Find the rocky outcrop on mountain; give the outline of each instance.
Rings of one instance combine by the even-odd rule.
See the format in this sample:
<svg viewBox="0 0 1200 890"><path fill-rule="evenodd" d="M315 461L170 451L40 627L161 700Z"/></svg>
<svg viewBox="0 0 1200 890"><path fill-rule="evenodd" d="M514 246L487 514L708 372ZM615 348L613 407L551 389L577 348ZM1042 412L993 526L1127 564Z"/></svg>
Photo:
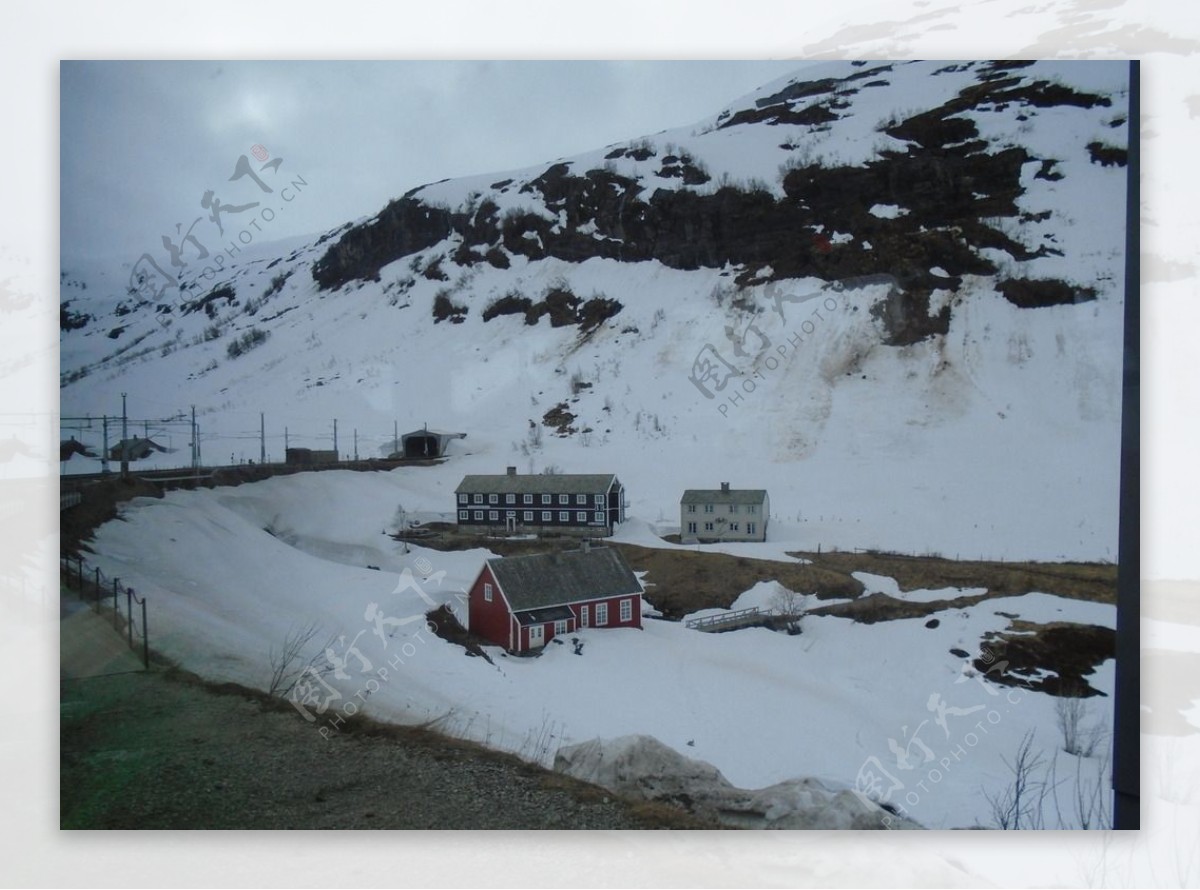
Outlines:
<svg viewBox="0 0 1200 890"><path fill-rule="evenodd" d="M898 111L876 129L905 147L884 149L865 164L838 164L793 154L780 171L781 195L763 183L713 184L697 153L679 149L658 159L657 180L679 179L686 187L665 188L607 167L581 169L576 161L557 162L519 185L512 178L493 184L493 191L455 209L426 202L419 188L387 206L377 217L344 233L313 266L313 276L322 289L335 289L357 279L376 279L382 266L447 240L458 244L452 259L463 267L484 262L506 269L511 256L579 262L598 257L627 262L654 260L675 269L736 267L738 284L811 277L833 282L855 276L888 274L900 285L877 310L890 345L904 345L948 331L951 307L929 313L930 295L937 289L957 290L964 275L996 275L999 271L991 249L1021 261L1060 253L1054 245L1022 231L1026 223L1040 222L1018 206L1025 166L1036 162L1042 175L1052 175L1056 161L982 135L973 117L1013 109L1035 109L1108 106L1110 98L1021 73L1028 62L977 63L972 81L943 102L916 112ZM886 86L891 64L862 69L845 77L796 82L742 110L719 117L718 130L785 124L819 130L836 127L857 91ZM1089 300L1087 288L1053 280L1032 297L1026 284L1000 282L1003 292L1018 306L1040 306ZM545 210L500 210L496 198L513 190ZM607 153L606 164L617 158L651 159L656 150L642 144ZM1112 163L1113 152L1091 152L1097 163ZM961 66L947 66L933 75L958 72Z"/></svg>

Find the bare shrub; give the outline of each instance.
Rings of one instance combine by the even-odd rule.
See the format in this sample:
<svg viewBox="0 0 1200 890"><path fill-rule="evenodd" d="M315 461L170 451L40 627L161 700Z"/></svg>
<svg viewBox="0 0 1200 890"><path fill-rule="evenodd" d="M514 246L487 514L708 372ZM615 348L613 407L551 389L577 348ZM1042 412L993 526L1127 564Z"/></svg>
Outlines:
<svg viewBox="0 0 1200 890"><path fill-rule="evenodd" d="M325 649L332 645L333 637L306 660L301 659L308 644L321 633L319 624L313 622L300 627L291 626L278 647L272 645L267 656L272 670L270 683L267 690L269 695L284 698L288 697L303 674L314 668Z"/></svg>

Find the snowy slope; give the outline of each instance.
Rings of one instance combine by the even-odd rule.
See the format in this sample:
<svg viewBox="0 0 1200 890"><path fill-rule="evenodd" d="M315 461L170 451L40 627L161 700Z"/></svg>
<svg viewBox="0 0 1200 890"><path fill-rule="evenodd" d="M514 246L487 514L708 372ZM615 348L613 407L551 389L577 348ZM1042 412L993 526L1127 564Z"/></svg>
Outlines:
<svg viewBox="0 0 1200 890"><path fill-rule="evenodd" d="M671 529L682 489L725 482L770 490L774 538L791 546L875 547L972 556L1115 559L1125 168L1094 162L1087 144L1124 145L1125 67L1111 63L1040 63L999 69L981 63L829 64L768 85L706 121L543 166L423 186L373 220L359 220L327 235L280 244L253 241L225 260L222 272L196 261L183 271L182 287L127 293L130 267L74 268L65 244L62 295L73 328L62 333L63 416L118 414L123 391L139 431L196 406L206 464L259 459L259 413L265 413L268 459L281 459L284 443L331 448L335 418L342 456L375 456L400 431L429 425L469 433L452 447L453 461L422 476L403 496L407 510L449 511L449 493L464 473L544 469L617 472L629 491L631 516ZM931 157L962 151L967 165L1020 163L979 204L971 225L927 225L898 200L940 169ZM540 303L561 290L586 301L616 300L621 310L596 326L482 314L506 294ZM908 177L885 194L864 193L856 216L805 191L869 170L881 177L892 163ZM1001 281L1064 281L1069 296L1026 309L1001 294ZM968 120L977 136L967 148L908 123L932 108L946 133ZM745 212L767 205L807 221L786 240ZM422 214L445 213L450 234L405 253ZM154 458L156 465L187 464L187 429L163 425L175 453ZM997 82L1016 96L956 110L962 96ZM669 229L686 224L683 199L697 206L696 258ZM543 425L543 414L564 402L575 418L566 437ZM724 201L744 215L713 231L707 201ZM99 449L99 426L73 422L63 430ZM438 322L432 313L439 293L459 315ZM235 357L229 348L256 330L260 340ZM65 472L95 471L98 462L75 458ZM696 370L718 355L715 378ZM888 276L865 280L845 273L866 270Z"/></svg>
<svg viewBox="0 0 1200 890"><path fill-rule="evenodd" d="M439 729L549 764L559 746L630 734L651 735L684 755L711 762L737 787L757 788L808 775L838 787L856 788L862 770L886 768L904 787L891 790L890 799L926 828L991 824L986 794L997 794L1007 783L1005 761L1030 729L1049 759L1056 756L1064 806L1076 783L1093 784L1103 771L1102 757L1074 758L1059 751L1053 699L1042 693L1002 687L980 678L951 648L978 653L984 632L1003 630L1013 616L1040 623L1065 620L1114 627L1116 608L1038 593L935 613L939 625L927 628L925 618L861 624L838 618L809 616L799 637L758 629L707 635L673 622L647 620L644 629L580 631L582 654L552 642L540 658L513 658L492 647L491 664L435 637L418 618L435 604L448 603L465 616L463 594L489 555L482 551L446 553L405 546L379 534L418 470L381 474L329 471L233 487L136 500L97 534L93 562L150 598L155 649L204 676L266 688L271 674L270 653L289 631L315 623L322 629L305 654L317 655L326 640L344 675L326 674L307 707L314 734L340 731L338 721L361 710L378 718L408 723L435 721ZM1108 661L1088 680L1100 692L1113 692L1113 662ZM765 605L771 584L750 590L736 605ZM1108 698L1087 700L1089 724L1105 719ZM911 752L908 772L898 770L893 743Z"/></svg>

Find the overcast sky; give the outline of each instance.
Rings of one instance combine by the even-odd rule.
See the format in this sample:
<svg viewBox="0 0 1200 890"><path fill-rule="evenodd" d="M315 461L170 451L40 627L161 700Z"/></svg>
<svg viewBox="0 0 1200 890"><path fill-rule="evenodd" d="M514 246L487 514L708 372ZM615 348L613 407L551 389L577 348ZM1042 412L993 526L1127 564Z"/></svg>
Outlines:
<svg viewBox="0 0 1200 890"><path fill-rule="evenodd" d="M308 184L303 197L273 221L269 239L320 231L377 210L412 187L441 179L527 166L669 128L688 125L713 114L733 100L803 65L796 61L694 62L251 62L144 62L67 61L61 64L61 251L64 264L85 255L134 261L142 252L163 253L162 235L185 233L198 216L206 216L195 232L213 226L200 202L209 190L224 205L241 206L263 195L248 176L230 183L238 159L258 144L282 163L260 173L266 186L300 175Z"/></svg>

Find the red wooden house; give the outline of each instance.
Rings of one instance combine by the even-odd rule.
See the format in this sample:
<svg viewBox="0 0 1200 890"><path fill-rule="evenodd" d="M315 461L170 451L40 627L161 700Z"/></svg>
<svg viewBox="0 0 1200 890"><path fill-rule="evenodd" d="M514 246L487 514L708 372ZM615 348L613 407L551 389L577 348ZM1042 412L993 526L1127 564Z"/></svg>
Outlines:
<svg viewBox="0 0 1200 890"><path fill-rule="evenodd" d="M618 549L584 545L581 550L488 560L469 591L469 625L471 632L517 654L537 650L555 637L591 627L641 627L641 585Z"/></svg>

